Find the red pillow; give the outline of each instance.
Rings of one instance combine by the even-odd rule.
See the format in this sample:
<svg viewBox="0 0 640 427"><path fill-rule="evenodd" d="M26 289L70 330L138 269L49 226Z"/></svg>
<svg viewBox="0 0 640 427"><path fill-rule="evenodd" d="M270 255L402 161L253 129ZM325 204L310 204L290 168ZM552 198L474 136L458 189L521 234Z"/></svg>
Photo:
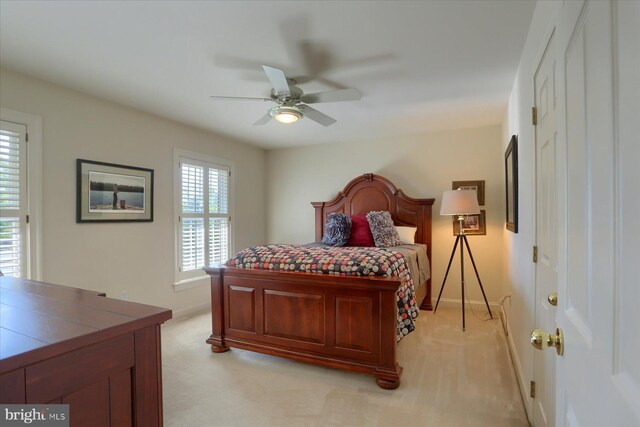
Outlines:
<svg viewBox="0 0 640 427"><path fill-rule="evenodd" d="M368 220L364 214L360 214L356 215L351 215L351 231L347 245L350 246L375 247L375 243L370 229Z"/></svg>

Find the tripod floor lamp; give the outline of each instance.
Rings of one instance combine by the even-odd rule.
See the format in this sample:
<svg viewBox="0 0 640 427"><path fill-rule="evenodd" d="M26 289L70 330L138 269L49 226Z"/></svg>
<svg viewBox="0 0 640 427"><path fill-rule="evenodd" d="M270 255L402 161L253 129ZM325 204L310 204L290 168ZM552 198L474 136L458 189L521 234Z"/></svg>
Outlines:
<svg viewBox="0 0 640 427"><path fill-rule="evenodd" d="M459 225L459 229L440 291L434 311L436 312L444 289L457 246L460 245L461 290L462 310L462 330L465 331L465 286L464 263L464 247L466 246L469 255L487 308L492 319L493 317L475 263L468 241L463 229L464 215L475 214L480 214L476 191L472 190L450 190L443 193L440 215L458 216Z"/></svg>

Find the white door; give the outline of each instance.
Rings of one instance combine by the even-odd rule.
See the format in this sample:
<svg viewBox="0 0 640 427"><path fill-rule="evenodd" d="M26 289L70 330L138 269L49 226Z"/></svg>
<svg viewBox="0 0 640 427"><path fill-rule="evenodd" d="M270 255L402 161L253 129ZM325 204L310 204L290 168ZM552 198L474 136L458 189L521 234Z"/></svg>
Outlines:
<svg viewBox="0 0 640 427"><path fill-rule="evenodd" d="M640 426L640 259L639 193L640 177L640 114L638 109L640 65L640 6L638 2L576 1L559 4L557 32L559 77L559 143L558 173L559 177L559 301L557 309L557 324L565 332L565 356L557 358L556 426L602 426L625 427Z"/></svg>
<svg viewBox="0 0 640 427"><path fill-rule="evenodd" d="M552 33L534 76L535 104L537 115L537 124L535 130L536 162L536 241L537 251L535 305L535 326L548 331L556 330L556 307L550 304L548 300L549 294L557 292L557 217L556 140L557 136L556 117L556 65L555 34ZM556 353L536 351L534 355L534 368L535 396L533 405L533 425L537 427L555 425L555 381Z"/></svg>

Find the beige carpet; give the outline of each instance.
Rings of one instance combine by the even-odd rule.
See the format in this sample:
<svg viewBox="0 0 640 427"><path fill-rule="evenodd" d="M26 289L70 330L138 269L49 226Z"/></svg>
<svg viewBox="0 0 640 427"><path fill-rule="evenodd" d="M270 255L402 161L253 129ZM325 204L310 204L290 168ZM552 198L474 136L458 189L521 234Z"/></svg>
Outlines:
<svg viewBox="0 0 640 427"><path fill-rule="evenodd" d="M529 426L517 386L500 320L480 321L467 309L467 331L462 333L460 309L440 309L436 314L422 311L415 331L400 342L398 350L399 363L404 367L401 386L396 390L386 391L377 387L372 376L313 366L288 360L235 349L221 354L211 353L205 341L210 332L210 316L206 314L170 322L162 327L163 360L164 419L167 426L489 426Z"/></svg>

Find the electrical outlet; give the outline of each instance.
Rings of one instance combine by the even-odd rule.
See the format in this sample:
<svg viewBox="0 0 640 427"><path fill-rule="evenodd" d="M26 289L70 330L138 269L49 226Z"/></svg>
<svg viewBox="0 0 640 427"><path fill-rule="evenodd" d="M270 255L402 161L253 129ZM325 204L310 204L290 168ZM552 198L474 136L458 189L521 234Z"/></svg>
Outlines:
<svg viewBox="0 0 640 427"><path fill-rule="evenodd" d="M128 291L124 290L121 293L121 299L127 301L128 299Z"/></svg>

